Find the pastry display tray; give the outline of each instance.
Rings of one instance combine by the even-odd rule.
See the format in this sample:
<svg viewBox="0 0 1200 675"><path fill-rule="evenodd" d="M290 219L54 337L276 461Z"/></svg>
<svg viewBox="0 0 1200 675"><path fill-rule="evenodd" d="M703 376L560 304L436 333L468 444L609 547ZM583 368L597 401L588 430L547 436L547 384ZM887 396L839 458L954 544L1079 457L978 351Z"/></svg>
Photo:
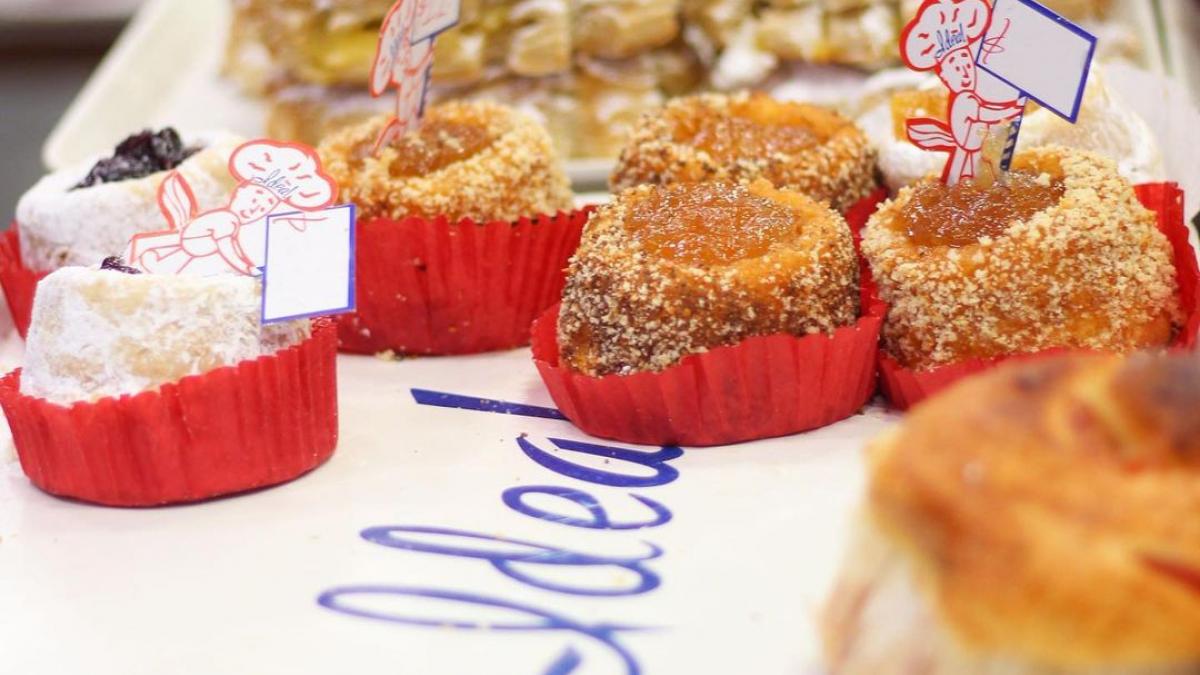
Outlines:
<svg viewBox="0 0 1200 675"><path fill-rule="evenodd" d="M263 134L264 104L243 95L234 84L219 77L230 18L230 0L148 0L85 88L64 115L44 147L43 158L48 168L60 168L109 149L133 129L146 126L170 124L186 130L228 129L249 137ZM777 90L819 101L836 101L852 98L867 75L844 69L796 68L793 81L776 85ZM1141 66L1154 73L1164 72L1160 39L1151 2L1144 0L1115 0L1112 20L1131 28L1143 44L1144 62ZM612 162L600 158L568 161L568 172L577 187L593 189L604 185Z"/></svg>
<svg viewBox="0 0 1200 675"><path fill-rule="evenodd" d="M32 488L13 459L8 435L0 434L0 671L36 675L84 672L94 675L188 675L195 672L297 675L342 672L370 674L546 673L745 673L820 675L817 613L837 568L864 485L862 453L867 441L900 418L877 403L845 422L801 435L717 448L642 448L587 437L555 412L525 349L475 356L397 360L345 355L339 357L341 440L329 463L288 485L204 503L160 509L112 509L57 499ZM1148 118L1165 149L1169 171L1195 194L1200 190L1200 170L1185 141L1200 122L1184 91L1161 79L1130 69L1109 80L1132 100L1151 101L1162 113ZM11 331L0 357L3 370L20 363L21 344ZM528 562L530 556L545 556L558 564Z"/></svg>
<svg viewBox="0 0 1200 675"><path fill-rule="evenodd" d="M862 453L867 441L900 418L876 402L851 419L807 434L717 448L643 448L587 437L556 413L525 349L475 356L394 360L339 356L341 442L331 461L308 475L279 487L188 506L153 509L109 509L57 499L32 488L14 459L7 432L0 430L0 672L27 675L189 675L193 673L311 674L352 672L364 675L488 673L557 674L713 673L820 675L817 613L838 565L864 484ZM226 126L253 109L196 64L219 59L220 41L204 31L220 24L215 2L157 0L150 4L66 116L46 150L51 165L104 146L131 127L167 118L156 97L205 107L211 126ZM1200 116L1181 87L1147 71L1116 67L1108 80L1144 115L1162 143L1169 175L1187 189L1191 213L1200 190L1200 156L1189 150ZM0 331L0 371L20 363L21 344L9 328Z"/></svg>

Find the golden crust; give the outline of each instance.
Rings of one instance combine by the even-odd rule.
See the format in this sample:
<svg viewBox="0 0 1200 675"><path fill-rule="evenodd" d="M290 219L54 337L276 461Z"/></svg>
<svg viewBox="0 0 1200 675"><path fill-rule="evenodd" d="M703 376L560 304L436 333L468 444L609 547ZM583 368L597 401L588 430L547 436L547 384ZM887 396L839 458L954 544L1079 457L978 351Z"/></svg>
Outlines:
<svg viewBox="0 0 1200 675"><path fill-rule="evenodd" d="M855 322L859 310L858 271L851 235L843 217L799 193L773 189L765 180L746 186L706 184L645 185L628 189L593 215L570 266L558 323L558 338L562 362L588 375L662 370L685 356L753 336L786 333L801 335L829 331ZM765 198L791 212L793 233L785 239L775 240L765 252L725 263L703 264L657 256L627 231L627 222L638 203L658 193L699 193L711 188L730 191L744 200L749 195Z"/></svg>
<svg viewBox="0 0 1200 675"><path fill-rule="evenodd" d="M1001 654L1055 667L1141 667L1200 662L1200 518L1200 425L1200 361L1194 356L1076 356L1008 366L965 382L915 410L903 425L872 446L868 512L880 531L905 554L918 589L960 645L978 654Z"/></svg>
<svg viewBox="0 0 1200 675"><path fill-rule="evenodd" d="M1061 178L1066 190L1058 204L1020 222L1014 222L1003 235L959 248L914 245L894 222L914 191L907 187L872 216L864 231L863 250L890 310L883 330L884 344L891 355L907 367L926 368L961 360L1068 347L1123 352L1167 343L1180 313L1170 242L1156 227L1154 214L1140 205L1129 182L1119 176L1112 161L1091 153L1050 146L1018 154L1013 167Z"/></svg>
<svg viewBox="0 0 1200 675"><path fill-rule="evenodd" d="M778 187L797 190L842 212L876 188L876 152L864 133L849 120L830 110L806 104L776 101L763 94L743 92L735 95L708 94L674 99L663 108L643 115L621 155L609 182L614 192L635 185L710 180L746 183L765 177ZM751 120L761 128L802 127L816 136L813 144L797 152L772 151L759 156L740 154L733 160L724 160L697 146L689 135L695 130L732 117Z"/></svg>
<svg viewBox="0 0 1200 675"><path fill-rule="evenodd" d="M422 175L394 176L389 168L395 161L404 159L395 146L384 147L377 157L369 152L388 117L382 115L332 134L318 149L328 172L340 183L342 197L357 204L360 218L383 216L398 219L411 215L430 217L445 216L452 221L467 218L479 221L508 220L571 209L573 200L569 182L544 128L533 119L510 108L489 102L450 102L430 108L422 124L444 123L480 127L486 136L486 145L471 155ZM458 140L444 133L431 141L410 133L411 144L435 150Z"/></svg>

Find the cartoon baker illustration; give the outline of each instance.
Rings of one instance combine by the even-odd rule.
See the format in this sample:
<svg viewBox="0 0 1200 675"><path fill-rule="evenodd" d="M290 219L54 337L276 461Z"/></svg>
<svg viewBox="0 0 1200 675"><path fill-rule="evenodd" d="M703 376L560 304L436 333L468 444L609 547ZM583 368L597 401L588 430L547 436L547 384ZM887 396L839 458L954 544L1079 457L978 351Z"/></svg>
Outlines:
<svg viewBox="0 0 1200 675"><path fill-rule="evenodd" d="M376 142L376 151L412 129L423 113L432 68L434 42L436 35L458 23L459 0L398 0L384 20L371 73L370 92L375 97L382 96L390 87L397 90L396 113Z"/></svg>
<svg viewBox="0 0 1200 675"><path fill-rule="evenodd" d="M991 19L991 7L985 0L924 0L915 17L903 30L900 41L902 57L909 68L919 71L934 71L951 93L948 106L948 123L932 118L909 119L907 123L908 137L917 147L951 153L941 177L948 185L980 175L982 160L982 150L991 127L1021 115L1023 104L1016 91L1008 100L986 100L980 84L981 72L976 68L975 58L983 44L983 37Z"/></svg>
<svg viewBox="0 0 1200 675"><path fill-rule="evenodd" d="M266 217L277 213L318 211L333 204L337 195L337 185L322 169L315 151L305 146L258 139L242 145L232 153L228 170L238 183L226 206L197 215L196 199L186 181L178 172L171 172L159 187L159 205L170 226L168 230L139 234L132 239L126 258L131 265L150 273L206 276L231 272L254 276L265 261ZM289 222L298 229L305 227L302 215Z"/></svg>

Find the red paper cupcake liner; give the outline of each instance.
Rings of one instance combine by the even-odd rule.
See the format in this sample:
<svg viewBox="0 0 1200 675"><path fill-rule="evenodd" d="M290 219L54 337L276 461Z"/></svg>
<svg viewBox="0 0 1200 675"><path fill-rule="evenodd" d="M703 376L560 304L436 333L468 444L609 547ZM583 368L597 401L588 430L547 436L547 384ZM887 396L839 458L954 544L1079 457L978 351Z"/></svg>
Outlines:
<svg viewBox="0 0 1200 675"><path fill-rule="evenodd" d="M481 224L465 219L453 225L443 218L370 219L358 222L356 276L357 312L339 317L339 348L355 353L376 353L388 350L405 354L463 354L514 348L528 343L530 323L561 296L567 264L578 245L591 208L512 222L497 221Z"/></svg>
<svg viewBox="0 0 1200 675"><path fill-rule="evenodd" d="M1189 232L1184 220L1183 191L1174 183L1151 183L1134 186L1137 197L1145 207L1155 212L1159 229L1166 235L1172 247L1181 302L1186 318L1183 328L1169 347L1178 350L1191 350L1195 348L1200 327L1200 305L1197 301L1197 288L1200 283L1200 275L1195 250L1189 242ZM984 359L974 359L945 365L928 370L916 370L905 368L881 349L879 366L881 389L895 408L905 410L970 375L989 370L1005 362L1038 359L1077 350L1057 348L1039 352Z"/></svg>
<svg viewBox="0 0 1200 675"><path fill-rule="evenodd" d="M51 494L113 506L151 506L201 500L286 482L312 470L330 457L337 443L336 328L329 319L314 320L312 336L299 344L270 355L181 380L134 396L113 397L66 407L20 393L20 369L0 379L0 404L6 414L23 471L36 486Z"/></svg>
<svg viewBox="0 0 1200 675"><path fill-rule="evenodd" d="M7 231L0 235L0 283L14 324L21 337L25 337L29 326L33 302L37 284L47 273L30 270L24 266L20 252L18 230L15 221Z"/></svg>
<svg viewBox="0 0 1200 675"><path fill-rule="evenodd" d="M792 434L825 426L849 417L862 408L875 392L877 342L887 306L876 297L869 275L863 278L863 315L854 325L840 328L829 335L752 337L732 346L721 347L687 357L663 371L593 377L578 373L560 364L557 337L558 304L545 312L533 326L532 347L534 362L554 402L571 422L590 435L636 444L710 446ZM848 212L864 222L884 195L876 193Z"/></svg>

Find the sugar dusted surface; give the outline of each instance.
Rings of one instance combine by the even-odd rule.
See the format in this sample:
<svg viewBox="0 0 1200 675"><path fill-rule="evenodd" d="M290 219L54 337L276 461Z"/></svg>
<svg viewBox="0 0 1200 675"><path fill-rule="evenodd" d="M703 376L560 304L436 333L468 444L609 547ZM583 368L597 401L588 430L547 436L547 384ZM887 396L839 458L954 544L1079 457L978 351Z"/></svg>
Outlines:
<svg viewBox="0 0 1200 675"><path fill-rule="evenodd" d="M71 266L54 272L40 282L27 341L21 391L63 405L106 397L138 393L185 377L272 353L306 338L310 329L307 319L260 328L260 288L258 280L239 276L190 277L124 273Z"/></svg>
<svg viewBox="0 0 1200 675"><path fill-rule="evenodd" d="M771 180L776 186L797 190L842 212L875 188L875 152L865 136L852 122L831 111L806 104L775 101L761 94L742 93L734 95L707 94L671 100L663 109L643 114L609 181L615 191L643 183L660 184L681 181L714 180L747 183L761 177ZM746 129L758 129L752 135L762 150L757 153L728 153L703 147L691 138L694 129L703 133L717 126L728 125L735 116ZM810 131L814 141L808 145L761 142L789 126L802 127Z"/></svg>
<svg viewBox="0 0 1200 675"><path fill-rule="evenodd" d="M796 192L774 190L763 180L746 187L732 184L700 184L646 185L630 188L591 217L570 267L557 327L562 362L588 375L662 370L685 356L757 335L788 333L799 336L825 332L853 323L858 315L858 270L851 235L842 216ZM714 262L709 256L663 247L670 255L656 255L644 243L678 214L660 213L661 223L650 222L631 232L630 224L640 203L663 191L687 192L700 201L705 190L721 190L741 199L743 210L757 209L753 195L790 211L792 230L781 236L775 213L769 214L771 244L763 251L746 249L728 259ZM734 218L712 212L704 214L709 223L733 227ZM754 226L754 215L741 214L742 226Z"/></svg>
<svg viewBox="0 0 1200 675"><path fill-rule="evenodd" d="M142 178L102 184L76 190L70 189L86 175L95 162L95 157L72 167L45 176L20 199L16 214L23 262L29 268L40 271L51 271L64 266L84 266L96 264L106 257L121 254L134 234L166 228L167 224L158 206L157 191L167 172L160 172ZM199 143L206 147L182 163L177 169L189 183L201 209L213 208L224 204L233 185L228 173L228 158L242 140L229 134L215 133L184 139L187 145Z"/></svg>
<svg viewBox="0 0 1200 675"><path fill-rule="evenodd" d="M1165 237L1156 227L1154 214L1140 205L1129 182L1117 175L1113 162L1098 155L1051 146L1019 154L1013 166L1020 170L1060 172L1066 190L1058 205L1011 225L1003 235L959 248L917 246L894 223L914 192L905 187L894 200L883 205L864 229L863 249L890 309L883 331L886 350L908 367L927 368L954 361L1066 347L1121 351L1166 344L1180 315L1171 249Z"/></svg>
<svg viewBox="0 0 1200 675"><path fill-rule="evenodd" d="M380 116L335 133L322 143L319 149L327 170L340 183L342 197L357 204L360 217L386 217L397 219L412 215L427 217L446 216L450 221L468 218L478 221L505 220L571 209L572 197L569 181L545 129L529 116L507 107L487 102L450 102L433 107L426 115L426 123L455 122L464 125L482 125L488 142L457 161L453 161L423 175L395 176L389 167L400 159L397 147L384 147L376 157L369 151L388 117ZM415 140L404 144L411 150L418 150L432 141ZM446 133L435 142L453 145L459 141Z"/></svg>

